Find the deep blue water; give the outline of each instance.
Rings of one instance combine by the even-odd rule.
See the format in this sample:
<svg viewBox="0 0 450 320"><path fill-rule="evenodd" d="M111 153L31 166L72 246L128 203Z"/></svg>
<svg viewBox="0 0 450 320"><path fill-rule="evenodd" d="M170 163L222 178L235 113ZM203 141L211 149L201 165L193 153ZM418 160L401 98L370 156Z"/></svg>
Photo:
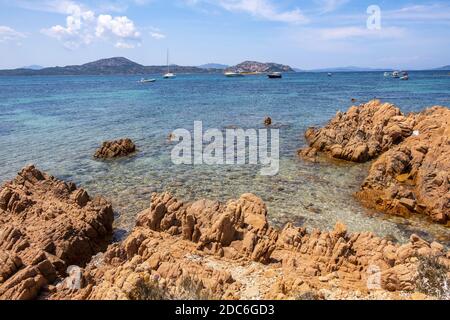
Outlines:
<svg viewBox="0 0 450 320"><path fill-rule="evenodd" d="M177 79L163 80L158 74L156 83L139 84L136 76L90 76L0 77L0 182L13 178L18 170L28 163L32 163L58 177L74 181L93 194L103 194L111 200L118 213L118 226L128 228L132 225L136 214L148 205L151 192L169 190L187 200L202 197L216 198L225 200L245 192L254 192L268 203L271 221L279 225L289 221L314 227L331 228L338 219L348 224L351 230L371 230L379 234L389 234L402 241L412 232L425 232L429 238L439 237L445 241L450 235L445 229L420 221L406 224L400 219L389 218L366 210L350 197L364 177L368 165L316 165L306 163L296 158L295 151L304 145L303 133L308 126L322 125L339 110L347 110L353 97L360 103L375 98L396 104L405 112L417 111L432 105L450 106L450 75L446 72L410 72L410 82L384 78L381 72L367 73L335 73L332 78L323 73L308 73L286 74L282 80L270 80L262 76L249 76L242 78L227 78L221 75L178 75ZM271 115L275 127L280 129L281 155L280 173L274 177L261 177L254 166L174 166L169 159L173 145L166 140L169 133L176 128L192 129L194 120L202 120L204 129L233 127L262 128L265 115ZM136 157L110 162L96 162L91 156L102 141L129 136L136 142L140 151ZM310 203L319 209L314 212L305 209Z"/></svg>

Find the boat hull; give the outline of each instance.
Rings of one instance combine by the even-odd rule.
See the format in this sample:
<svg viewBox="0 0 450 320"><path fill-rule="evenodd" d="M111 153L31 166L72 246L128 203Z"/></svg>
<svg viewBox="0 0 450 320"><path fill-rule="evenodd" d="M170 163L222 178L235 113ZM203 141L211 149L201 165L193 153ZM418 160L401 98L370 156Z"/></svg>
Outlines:
<svg viewBox="0 0 450 320"><path fill-rule="evenodd" d="M231 77L229 78L236 77L243 77L244 75L240 73L227 73L223 74L227 77Z"/></svg>

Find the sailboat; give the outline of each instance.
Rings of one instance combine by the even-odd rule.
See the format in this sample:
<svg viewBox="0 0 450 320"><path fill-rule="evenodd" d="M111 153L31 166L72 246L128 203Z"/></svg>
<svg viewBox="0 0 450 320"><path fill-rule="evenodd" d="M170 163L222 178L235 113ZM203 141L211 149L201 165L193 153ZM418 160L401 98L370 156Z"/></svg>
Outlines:
<svg viewBox="0 0 450 320"><path fill-rule="evenodd" d="M163 75L163 78L168 79L175 78L176 76L175 74L170 72L169 57L169 50L167 50L167 73Z"/></svg>

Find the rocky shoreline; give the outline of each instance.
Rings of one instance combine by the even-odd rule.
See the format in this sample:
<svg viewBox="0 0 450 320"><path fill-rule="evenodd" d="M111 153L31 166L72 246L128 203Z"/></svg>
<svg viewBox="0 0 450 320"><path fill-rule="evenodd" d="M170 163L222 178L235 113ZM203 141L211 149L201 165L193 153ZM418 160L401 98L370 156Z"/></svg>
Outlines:
<svg viewBox="0 0 450 320"><path fill-rule="evenodd" d="M112 238L113 211L111 205L102 197L91 198L84 189L78 188L72 183L66 183L39 171L33 166L28 166L19 172L14 180L5 184L0 190L0 299L33 299L38 297L47 286L52 284L58 279L65 276L68 265L76 265L83 266L90 261L93 255L106 249Z"/></svg>
<svg viewBox="0 0 450 320"><path fill-rule="evenodd" d="M17 177L0 188L0 299L96 300L101 299L397 299L450 299L447 287L450 275L450 252L441 244L424 240L417 235L412 235L407 243L399 244L367 232L349 233L344 223L337 223L332 231L311 230L289 224L278 230L269 224L267 207L259 197L248 193L224 203L207 199L185 202L168 193L153 193L148 209L138 215L135 227L121 243L112 243L114 212L109 202L101 197L91 198L86 191L69 182L61 181L28 165L18 173ZM448 223L450 207L449 177L450 139L450 109L442 107L434 107L417 114L404 115L393 105L372 101L366 104L352 107L345 113L340 112L322 129L311 128L305 133L310 147L298 152L301 157L318 162L322 154L341 160L360 162L373 161L367 178L356 196L366 205L382 211L405 216L418 213L425 214L437 223ZM130 139L104 143L98 154L100 159L125 156L136 150ZM70 267L77 266L78 274L69 274Z"/></svg>
<svg viewBox="0 0 450 320"><path fill-rule="evenodd" d="M331 158L356 162L363 162L374 160L368 175L356 196L364 205L386 213L408 217L412 214L425 214L434 222L446 224L450 221L450 112L448 108L436 106L415 114L404 115L394 105L374 100L359 106L353 106L345 113L339 112L323 129L309 128L305 135L310 147L298 151L299 156L309 161L318 161L318 156L322 153Z"/></svg>

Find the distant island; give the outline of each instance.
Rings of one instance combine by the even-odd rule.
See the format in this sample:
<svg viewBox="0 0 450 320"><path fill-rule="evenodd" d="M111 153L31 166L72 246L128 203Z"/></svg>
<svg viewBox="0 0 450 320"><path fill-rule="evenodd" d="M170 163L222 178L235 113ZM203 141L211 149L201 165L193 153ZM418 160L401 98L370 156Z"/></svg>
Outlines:
<svg viewBox="0 0 450 320"><path fill-rule="evenodd" d="M230 66L228 65L221 64L215 63L207 63L209 64L204 64L197 67L204 69L218 69L222 70L227 68Z"/></svg>
<svg viewBox="0 0 450 320"><path fill-rule="evenodd" d="M310 72L379 72L390 71L394 71L394 69L390 68L376 68L364 67L348 66L346 67L341 67L327 68L308 70Z"/></svg>
<svg viewBox="0 0 450 320"><path fill-rule="evenodd" d="M6 70L0 70L0 76L18 76L41 75L132 75L161 74L167 72L167 66L145 66L132 61L123 57L113 57L99 60L80 65L72 65L61 67L56 67L36 68L36 66L31 66L26 68L22 68ZM178 74L199 73L223 73L224 71L243 72L295 72L290 66L274 63L264 63L252 61L246 61L235 66L229 67L229 66L215 63L207 64L198 67L192 66L186 66L170 65L170 71Z"/></svg>
<svg viewBox="0 0 450 320"><path fill-rule="evenodd" d="M16 69L0 70L0 76L13 76L68 75L133 75L162 74L167 72L167 66L145 66L123 57L113 57L99 60L79 65L70 65L62 67L58 66L54 67L44 67L37 65L32 65ZM350 66L346 67L326 68L309 70L294 68L289 67L291 66L275 63L265 63L254 61L245 61L234 66L216 63L210 63L198 66L187 66L171 65L169 71L180 74L202 74L232 72L249 73L291 72L373 72L392 71L395 69L389 68L371 68ZM450 71L450 64L449 65L429 70L434 71Z"/></svg>
<svg viewBox="0 0 450 320"><path fill-rule="evenodd" d="M22 68L7 70L0 70L0 76L17 76L40 75L139 75L163 73L167 72L167 66L145 66L132 61L123 57L112 57L114 58L103 59L80 65L72 65L61 67L49 67L40 69L26 68ZM170 65L171 72L178 73L206 73L223 72L219 69L207 69L189 66Z"/></svg>
<svg viewBox="0 0 450 320"><path fill-rule="evenodd" d="M249 72L258 72L262 73L273 72L296 72L290 66L274 63L264 63L253 61L246 61L239 64L225 69L225 72L238 72L242 73Z"/></svg>
<svg viewBox="0 0 450 320"><path fill-rule="evenodd" d="M450 65L446 65L448 66L444 66L439 68L434 69L434 70L441 71L450 71Z"/></svg>
<svg viewBox="0 0 450 320"><path fill-rule="evenodd" d="M25 69L40 70L44 68L45 67L38 65L28 65L30 66L25 66L20 69Z"/></svg>

